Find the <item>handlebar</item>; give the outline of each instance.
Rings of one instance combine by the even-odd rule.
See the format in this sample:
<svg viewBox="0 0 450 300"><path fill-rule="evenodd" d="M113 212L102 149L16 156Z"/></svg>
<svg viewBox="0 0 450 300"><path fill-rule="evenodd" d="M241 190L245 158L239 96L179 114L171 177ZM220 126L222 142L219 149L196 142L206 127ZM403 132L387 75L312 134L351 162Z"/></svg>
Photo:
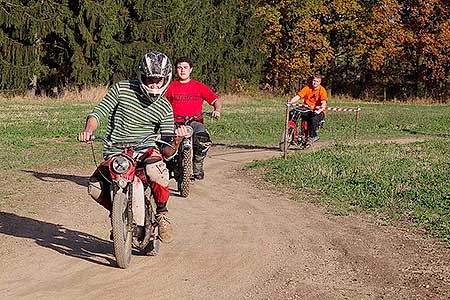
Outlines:
<svg viewBox="0 0 450 300"><path fill-rule="evenodd" d="M103 141L107 146L111 147L114 144L106 138L102 136L98 135L91 135L90 139L88 140L90 141L94 141L99 139Z"/></svg>
<svg viewBox="0 0 450 300"><path fill-rule="evenodd" d="M191 122L200 117L203 116L213 117L212 114L212 112L202 112L192 116L175 116L174 119L177 120L182 120L184 124Z"/></svg>
<svg viewBox="0 0 450 300"><path fill-rule="evenodd" d="M303 104L292 103L286 102L288 103L285 103L287 107L293 107L294 109L303 113L311 111L317 113L317 110L322 108L319 106L317 106L312 109L308 106L302 103Z"/></svg>
<svg viewBox="0 0 450 300"><path fill-rule="evenodd" d="M122 149L127 148L134 147L138 145L143 144L151 137L155 137L155 143L157 143L164 144L168 146L173 147L171 144L166 142L161 139L163 137L174 137L177 135L173 134L164 134L166 135L162 136L159 134L151 134L142 140L138 142L120 142L114 143L107 139L107 138L100 135L91 135L89 141L101 140L109 147L124 148Z"/></svg>

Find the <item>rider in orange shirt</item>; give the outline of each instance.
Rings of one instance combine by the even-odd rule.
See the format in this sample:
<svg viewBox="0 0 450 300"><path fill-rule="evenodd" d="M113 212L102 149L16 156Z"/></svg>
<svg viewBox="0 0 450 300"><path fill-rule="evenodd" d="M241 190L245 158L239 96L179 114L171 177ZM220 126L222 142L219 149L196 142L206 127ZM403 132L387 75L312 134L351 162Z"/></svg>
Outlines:
<svg viewBox="0 0 450 300"><path fill-rule="evenodd" d="M327 107L328 97L327 92L323 86L321 86L321 83L323 76L317 73L312 77L312 83L306 86L299 91L287 104L292 104L297 102L301 99L304 99L303 105L309 107L311 110L311 112L301 115L301 118L312 122L311 123L310 142L314 142L320 139L317 133L317 129L320 123L324 121L325 115L325 111Z"/></svg>

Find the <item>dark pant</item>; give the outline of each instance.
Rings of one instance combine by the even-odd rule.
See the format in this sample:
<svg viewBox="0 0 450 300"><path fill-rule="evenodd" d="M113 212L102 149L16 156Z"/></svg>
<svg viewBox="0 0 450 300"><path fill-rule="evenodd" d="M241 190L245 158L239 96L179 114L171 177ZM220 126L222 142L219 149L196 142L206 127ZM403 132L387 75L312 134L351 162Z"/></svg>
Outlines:
<svg viewBox="0 0 450 300"><path fill-rule="evenodd" d="M209 149L212 143L210 136L205 126L202 122L197 121L193 121L187 125L192 127L194 132L193 135L193 155L194 153L193 162L193 173L196 174L203 172L203 163Z"/></svg>
<svg viewBox="0 0 450 300"><path fill-rule="evenodd" d="M298 122L300 118L308 122L310 126L309 128L310 128L309 136L313 138L317 136L317 129L323 124L325 117L324 113L317 114L313 111L301 112L295 109L290 111L290 120L294 121L297 125L298 127Z"/></svg>
<svg viewBox="0 0 450 300"><path fill-rule="evenodd" d="M311 112L310 115L311 115L309 120L310 120L311 127L310 128L310 137L312 138L317 136L317 130L322 122L324 121L324 113L322 112L319 114L317 114L313 112Z"/></svg>

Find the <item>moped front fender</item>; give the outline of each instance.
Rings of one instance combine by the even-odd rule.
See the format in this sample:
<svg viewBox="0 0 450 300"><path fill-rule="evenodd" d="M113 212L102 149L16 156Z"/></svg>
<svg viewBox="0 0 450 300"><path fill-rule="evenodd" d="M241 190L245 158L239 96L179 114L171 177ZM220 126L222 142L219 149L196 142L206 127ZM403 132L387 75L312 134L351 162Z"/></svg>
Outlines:
<svg viewBox="0 0 450 300"><path fill-rule="evenodd" d="M145 224L145 202L144 187L143 183L140 178L136 176L133 181L132 184L133 189L132 198L132 204L133 218L135 223L139 226L144 226Z"/></svg>

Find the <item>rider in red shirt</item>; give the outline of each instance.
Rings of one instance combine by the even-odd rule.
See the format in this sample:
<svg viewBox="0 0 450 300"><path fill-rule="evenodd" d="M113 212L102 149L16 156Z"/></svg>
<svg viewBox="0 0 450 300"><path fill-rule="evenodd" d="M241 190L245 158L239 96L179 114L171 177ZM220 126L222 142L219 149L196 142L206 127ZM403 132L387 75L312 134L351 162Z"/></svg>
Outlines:
<svg viewBox="0 0 450 300"><path fill-rule="evenodd" d="M203 100L214 107L212 114L213 117L219 117L222 106L222 102L219 100L217 95L206 85L189 77L193 68L192 60L186 57L181 57L176 60L177 75L179 80L171 82L165 96L172 105L175 119L175 122L182 122L176 117L185 116L194 116L202 112ZM204 174L203 163L208 150L212 143L208 132L203 123L203 116L200 115L190 124L194 131L193 139L194 143L194 158L193 171L195 179L204 179Z"/></svg>

